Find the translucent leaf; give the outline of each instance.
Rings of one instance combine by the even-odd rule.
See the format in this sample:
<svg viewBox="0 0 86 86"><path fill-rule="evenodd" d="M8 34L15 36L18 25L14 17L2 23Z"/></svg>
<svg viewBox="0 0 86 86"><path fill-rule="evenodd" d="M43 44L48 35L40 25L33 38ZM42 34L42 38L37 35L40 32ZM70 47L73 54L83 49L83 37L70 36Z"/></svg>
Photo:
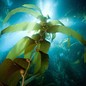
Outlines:
<svg viewBox="0 0 86 86"><path fill-rule="evenodd" d="M26 58L31 59L31 58L33 55L32 56L34 48L36 45L37 44L30 44L30 45L26 47L24 54L24 58Z"/></svg>
<svg viewBox="0 0 86 86"><path fill-rule="evenodd" d="M33 44L28 45L25 50L24 57L25 58L26 58L30 59L31 63L31 64L30 68L34 69L33 70L33 72L34 74L38 72L40 68L41 64L41 59L39 51L37 51L34 49L41 47L39 45L41 44L37 44L31 43ZM31 70L32 69L30 69L30 70Z"/></svg>
<svg viewBox="0 0 86 86"><path fill-rule="evenodd" d="M34 27L33 30L39 31L41 29L41 25L37 23Z"/></svg>
<svg viewBox="0 0 86 86"><path fill-rule="evenodd" d="M40 16L40 13L37 12L31 9L26 8L22 7L18 7L20 8L16 8L9 12L5 19L4 19L3 23L7 22L11 16L15 14L16 13L20 12L24 12L28 14L30 14L35 17L38 18L36 17Z"/></svg>
<svg viewBox="0 0 86 86"><path fill-rule="evenodd" d="M49 33L53 33L60 32L69 36L71 36L75 38L85 45L86 45L86 40L84 40L84 38L77 32L71 29L64 26L56 25L54 25L50 27L47 31Z"/></svg>
<svg viewBox="0 0 86 86"><path fill-rule="evenodd" d="M19 71L21 68L22 70L22 67L18 65L9 59L6 59L0 66L0 81L4 82L3 83L8 85L9 86L17 86L17 84L21 77ZM12 79L12 77L15 73L15 75ZM17 73L17 71L18 71L18 72ZM14 78L15 78L15 79L14 80ZM10 80L12 81L9 81Z"/></svg>
<svg viewBox="0 0 86 86"><path fill-rule="evenodd" d="M38 41L40 39L40 35L38 34L34 34L34 36L33 34L31 38L36 41Z"/></svg>
<svg viewBox="0 0 86 86"><path fill-rule="evenodd" d="M48 68L49 62L49 58L48 54L46 54L42 52L40 52L41 54L41 64L40 73L44 73Z"/></svg>
<svg viewBox="0 0 86 86"><path fill-rule="evenodd" d="M42 53L47 53L50 47L50 43L47 41L45 40L41 42L40 51L44 52Z"/></svg>
<svg viewBox="0 0 86 86"><path fill-rule="evenodd" d="M43 16L44 15L41 15L36 18L39 19L41 22L42 23L46 22L48 18Z"/></svg>
<svg viewBox="0 0 86 86"><path fill-rule="evenodd" d="M34 40L30 40L32 41L28 42L28 44L26 48L25 49L24 54L24 58L26 58L30 59L30 58L32 54L32 50L33 52L35 45L36 47L36 44Z"/></svg>
<svg viewBox="0 0 86 86"><path fill-rule="evenodd" d="M35 27L36 29L36 22L22 22L24 23L17 24L10 26L9 26L3 30L1 31L1 35L5 33L11 32L22 31L26 31L27 29L28 32L34 29Z"/></svg>
<svg viewBox="0 0 86 86"><path fill-rule="evenodd" d="M31 65L32 66L34 70L33 73L35 74L40 70L41 66L41 54L39 52L35 52L34 56L31 61L32 62Z"/></svg>
<svg viewBox="0 0 86 86"><path fill-rule="evenodd" d="M59 24L64 26L64 24L58 20L52 20L48 23L50 23L50 25L59 25Z"/></svg>
<svg viewBox="0 0 86 86"><path fill-rule="evenodd" d="M35 5L31 4L25 4L22 6L29 8L35 9L38 10L42 15L40 8Z"/></svg>
<svg viewBox="0 0 86 86"><path fill-rule="evenodd" d="M15 59L15 58L23 53L27 44L32 41L29 37L24 37L26 38L21 39L12 49L8 54L6 58L8 58L12 60Z"/></svg>

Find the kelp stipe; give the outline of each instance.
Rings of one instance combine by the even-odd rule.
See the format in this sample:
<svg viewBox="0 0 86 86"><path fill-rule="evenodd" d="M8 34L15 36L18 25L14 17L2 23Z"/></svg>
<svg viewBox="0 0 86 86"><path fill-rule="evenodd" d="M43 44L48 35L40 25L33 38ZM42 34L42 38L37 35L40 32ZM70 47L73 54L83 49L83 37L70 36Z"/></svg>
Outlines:
<svg viewBox="0 0 86 86"><path fill-rule="evenodd" d="M30 60L26 59L27 63L28 63L27 67L25 71L22 69L20 69L20 73L22 78L21 86L24 86L24 83L26 75L29 69L30 64Z"/></svg>
<svg viewBox="0 0 86 86"><path fill-rule="evenodd" d="M48 67L49 57L47 53L48 53L50 46L51 43L50 42L45 39L47 39L46 34L52 34L52 40L55 39L57 33L59 32L75 38L79 41L86 46L86 40L77 32L67 27L65 27L63 23L62 23L58 20L53 20L48 22L46 21L50 18L43 16L43 15L41 11L37 6L30 4L26 4L21 7L14 9L10 12L8 14L4 20L3 23L6 23L12 15L13 15L18 12L24 12L29 14L40 20L40 23L32 22L25 22L13 25L8 27L1 31L1 35L5 34L6 33L20 31L27 31L27 33L31 31L34 31L38 33L32 35L31 37L29 36L28 35L21 39L9 52L7 56L5 61L0 65L0 81L10 86L16 86L18 82L22 79L22 86L25 84L26 85L33 80L33 79L42 74L46 71ZM23 59L17 58L20 54L21 55L24 54L24 59ZM70 39L68 39L68 46L70 46ZM29 59L31 61L29 65L29 62L25 60L25 59ZM10 71L10 77L8 77L9 73ZM32 70L32 72L28 72L31 70ZM11 79L11 83L10 81ZM3 75L5 76L2 76Z"/></svg>

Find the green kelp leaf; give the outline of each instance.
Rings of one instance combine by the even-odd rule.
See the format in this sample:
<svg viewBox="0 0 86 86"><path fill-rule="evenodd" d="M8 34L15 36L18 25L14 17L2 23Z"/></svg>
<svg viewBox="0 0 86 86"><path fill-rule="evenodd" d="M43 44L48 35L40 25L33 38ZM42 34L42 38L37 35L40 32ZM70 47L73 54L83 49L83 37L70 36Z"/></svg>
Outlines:
<svg viewBox="0 0 86 86"><path fill-rule="evenodd" d="M50 26L52 27L48 29L47 32L49 33L53 33L60 32L69 36L71 36L75 38L85 45L86 45L86 40L84 40L84 38L77 32L71 29L64 26L56 25L52 25L54 26Z"/></svg>
<svg viewBox="0 0 86 86"><path fill-rule="evenodd" d="M35 53L31 61L31 66L33 69L33 73L35 74L40 70L41 66L41 56L40 52L35 52Z"/></svg>
<svg viewBox="0 0 86 86"><path fill-rule="evenodd" d="M40 9L40 8L35 5L31 4L25 4L22 6L29 8L35 9L38 10L42 15L42 13Z"/></svg>
<svg viewBox="0 0 86 86"><path fill-rule="evenodd" d="M42 22L40 23L45 23L46 22L48 18L42 15L38 16L37 19L38 19Z"/></svg>
<svg viewBox="0 0 86 86"><path fill-rule="evenodd" d="M27 45L24 52L24 58L26 58L30 59L30 58L32 54L32 50L33 52L34 48L36 45L35 41L32 39L28 42L27 41Z"/></svg>
<svg viewBox="0 0 86 86"><path fill-rule="evenodd" d="M1 35L5 33L11 32L22 31L28 31L28 32L32 30L33 30L36 25L36 22L24 22L22 23L21 23L9 26L3 30L1 31Z"/></svg>
<svg viewBox="0 0 86 86"><path fill-rule="evenodd" d="M31 35L33 36L31 38L36 41L39 41L40 37L40 34L36 33L38 34Z"/></svg>
<svg viewBox="0 0 86 86"><path fill-rule="evenodd" d="M12 80L14 80L14 77L12 79L11 77L14 73L19 70L23 68L22 67L16 64L16 63L9 59L5 59L4 61L0 66L0 81L4 82L2 83L9 85L7 86L17 86L13 84L18 84L17 83L18 82L21 77L16 77L21 75L20 74L19 72L16 76L15 74L15 77L17 80L19 80L15 82L16 81L14 81L15 83L12 83L12 85L9 84L11 83L7 83L11 81L9 81L10 77L12 82Z"/></svg>
<svg viewBox="0 0 86 86"><path fill-rule="evenodd" d="M8 21L10 17L16 13L20 12L24 12L28 14L30 14L35 17L38 18L36 17L40 16L40 13L37 12L31 9L26 8L22 7L18 7L20 8L16 8L9 12L7 16L5 18L3 22L4 23Z"/></svg>
<svg viewBox="0 0 86 86"><path fill-rule="evenodd" d="M50 43L48 41L44 40L45 41L41 41L40 51L44 52L42 53L47 53L50 47Z"/></svg>
<svg viewBox="0 0 86 86"><path fill-rule="evenodd" d="M48 23L51 25L59 25L59 24L64 26L64 24L58 20L52 20Z"/></svg>
<svg viewBox="0 0 86 86"><path fill-rule="evenodd" d="M30 58L34 55L32 55L35 47L37 45L35 44L30 44L30 45L26 47L24 54L24 58L25 58L32 59Z"/></svg>
<svg viewBox="0 0 86 86"><path fill-rule="evenodd" d="M41 29L41 25L37 23L33 28L33 30L39 31Z"/></svg>
<svg viewBox="0 0 86 86"><path fill-rule="evenodd" d="M30 43L31 39L29 37L25 37L19 41L12 49L8 54L6 58L8 58L12 60L15 59L15 58L23 53L26 46L29 41Z"/></svg>
<svg viewBox="0 0 86 86"><path fill-rule="evenodd" d="M42 52L40 52L41 54L41 64L40 73L44 73L48 68L49 62L49 58L48 54L46 54Z"/></svg>

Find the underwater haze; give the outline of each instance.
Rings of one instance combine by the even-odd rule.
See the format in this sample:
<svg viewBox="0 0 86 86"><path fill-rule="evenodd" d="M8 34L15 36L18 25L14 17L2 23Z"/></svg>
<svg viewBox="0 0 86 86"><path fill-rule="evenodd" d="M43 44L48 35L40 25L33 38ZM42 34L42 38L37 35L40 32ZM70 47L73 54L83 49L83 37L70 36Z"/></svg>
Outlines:
<svg viewBox="0 0 86 86"><path fill-rule="evenodd" d="M86 62L85 64L83 60L84 56L84 51L86 47L73 37L70 37L70 47L67 46L68 36L61 33L57 33L56 36L56 38L52 41L51 39L47 39L51 42L51 46L48 53L49 55L49 65L48 69L45 74L45 79L41 82L43 80L41 79L37 81L33 81L31 84L31 86L42 86L39 84L43 82L43 86L86 86ZM81 34L84 38L86 41L86 1L84 0L0 0L0 31L7 27L8 26L22 22L27 21L33 21L40 22L32 16L28 15L24 13L18 13L12 16L6 24L3 24L3 21L7 14L13 9L21 6L24 4L33 4L38 6L42 11L42 12L44 15L45 16L49 15L50 19L48 20L52 20L55 19L59 20L66 26L71 28ZM11 33L7 33L1 36L0 39L0 63L2 63L5 59L8 53L19 40L23 38L26 34L26 32L20 31L21 32Z"/></svg>

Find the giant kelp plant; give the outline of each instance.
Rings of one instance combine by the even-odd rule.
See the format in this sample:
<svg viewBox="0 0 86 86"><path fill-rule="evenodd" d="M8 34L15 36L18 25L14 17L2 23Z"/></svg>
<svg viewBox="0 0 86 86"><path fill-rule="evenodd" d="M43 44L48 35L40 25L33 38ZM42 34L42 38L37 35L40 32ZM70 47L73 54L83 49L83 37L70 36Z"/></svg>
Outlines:
<svg viewBox="0 0 86 86"><path fill-rule="evenodd" d="M37 6L30 4L24 4L23 6L18 8L14 9L10 12L8 14L4 20L3 23L6 23L12 15L13 15L18 12L24 12L28 14L30 14L40 20L40 23L34 22L25 22L13 25L8 27L1 31L1 35L5 34L5 33L22 31L26 31L28 34L17 43L9 52L6 58L2 64L0 66L0 86L18 86L16 85L26 86L28 84L37 77L41 76L47 69L48 67L49 58L48 53L49 48L51 43L47 40L48 37L52 35L52 41L55 37L57 32L58 33L59 32L75 38L79 41L84 45L86 46L86 41L80 34L73 30L65 26L58 20L53 20L48 22L49 16L45 17L45 15L44 17L41 11ZM29 32L31 31L34 31L34 34L31 36L29 36ZM22 58L16 58L21 55L23 54L25 56ZM84 62L86 62L86 52L84 55ZM69 47L70 45L70 38L68 41Z"/></svg>

